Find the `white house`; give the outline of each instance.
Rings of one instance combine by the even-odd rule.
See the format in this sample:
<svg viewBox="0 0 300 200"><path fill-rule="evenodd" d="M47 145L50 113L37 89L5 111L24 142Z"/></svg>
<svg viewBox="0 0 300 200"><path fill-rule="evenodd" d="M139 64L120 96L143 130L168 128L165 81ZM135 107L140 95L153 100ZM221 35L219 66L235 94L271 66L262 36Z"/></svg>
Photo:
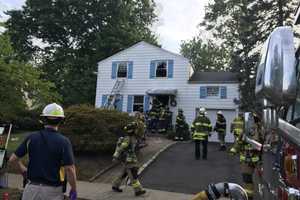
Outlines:
<svg viewBox="0 0 300 200"><path fill-rule="evenodd" d="M150 109L152 99L155 95L163 104L169 105L171 113L173 111L173 123L174 123L178 108L183 109L185 115L188 123L191 124L195 117L200 107L205 107L208 112L208 116L214 125L217 110L222 110L227 121L227 133L230 133L230 124L237 113L238 109L237 102L239 98L238 81L235 74L228 72L206 72L194 73L188 59L180 55L165 50L142 41L118 53L103 60L98 63L98 73L97 80L96 99L95 103L96 107L103 107L113 103L117 109L124 112L131 112L136 111L142 108L146 111ZM233 141L233 135L227 134L226 140L230 142ZM216 140L216 133L210 140ZM111 94L117 98L108 98Z"/></svg>

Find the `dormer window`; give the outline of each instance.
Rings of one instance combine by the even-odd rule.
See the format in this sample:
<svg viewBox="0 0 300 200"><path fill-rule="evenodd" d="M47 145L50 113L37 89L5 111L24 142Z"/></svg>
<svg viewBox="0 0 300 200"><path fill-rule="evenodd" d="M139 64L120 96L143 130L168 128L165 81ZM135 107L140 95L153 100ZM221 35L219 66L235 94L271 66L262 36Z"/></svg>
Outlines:
<svg viewBox="0 0 300 200"><path fill-rule="evenodd" d="M161 77L167 77L167 61L158 61L156 64L156 77L160 78Z"/></svg>
<svg viewBox="0 0 300 200"><path fill-rule="evenodd" d="M127 62L120 62L119 64L118 62L117 74L117 78L127 78L127 71L128 67Z"/></svg>

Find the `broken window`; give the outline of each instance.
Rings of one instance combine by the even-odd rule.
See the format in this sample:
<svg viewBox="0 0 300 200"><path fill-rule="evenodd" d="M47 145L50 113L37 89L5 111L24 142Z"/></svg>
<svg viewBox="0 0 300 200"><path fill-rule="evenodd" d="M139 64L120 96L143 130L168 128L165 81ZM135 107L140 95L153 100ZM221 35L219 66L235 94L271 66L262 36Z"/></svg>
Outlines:
<svg viewBox="0 0 300 200"><path fill-rule="evenodd" d="M127 62L122 62L118 64L118 68L117 75L118 78L126 78L127 76Z"/></svg>
<svg viewBox="0 0 300 200"><path fill-rule="evenodd" d="M156 77L167 77L167 62L165 61L160 61L156 63Z"/></svg>

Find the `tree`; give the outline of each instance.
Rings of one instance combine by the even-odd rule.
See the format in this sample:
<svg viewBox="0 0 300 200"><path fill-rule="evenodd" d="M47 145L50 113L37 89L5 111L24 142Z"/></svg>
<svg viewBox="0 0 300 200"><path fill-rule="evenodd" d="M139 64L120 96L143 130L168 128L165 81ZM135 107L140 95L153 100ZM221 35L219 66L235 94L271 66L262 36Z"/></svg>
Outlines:
<svg viewBox="0 0 300 200"><path fill-rule="evenodd" d="M42 106L49 102L59 100L59 95L55 91L54 84L51 83L42 79L41 78L42 72L28 63L17 61L15 52L10 44L9 36L5 35L0 35L0 100L0 121L10 121L16 119L18 114L25 110L29 108L37 108Z"/></svg>
<svg viewBox="0 0 300 200"><path fill-rule="evenodd" d="M224 48L221 44L220 46L216 45L213 41L209 39L205 41L206 40L203 40L201 36L197 36L190 40L184 41L181 45L181 54L190 60L191 63L195 71L228 71L229 69L228 63L229 61L229 53L226 48Z"/></svg>
<svg viewBox="0 0 300 200"><path fill-rule="evenodd" d="M10 17L6 24L14 46L22 59L35 61L45 74L45 78L55 83L59 92L63 97L63 103L66 105L82 103L94 103L95 95L96 77L94 73L97 69L97 62L142 40L155 44L157 44L156 36L151 32L150 27L156 19L156 15L154 13L155 5L153 0L84 0L47 0L41 1L31 0L27 0L23 10L14 10L7 13ZM43 48L34 41L41 41L44 47Z"/></svg>
<svg viewBox="0 0 300 200"><path fill-rule="evenodd" d="M259 51L263 43L276 26L291 24L291 16L294 11L296 0L257 1L237 0L230 0L226 1L220 0L216 0L212 3L208 4L206 11L204 22L201 25L205 26L207 30L213 34L215 38L221 40L226 49L230 49L230 64L232 71L238 73L241 81L240 85L241 99L241 108L247 110L255 107L255 96L254 92L255 82L256 68L259 57Z"/></svg>

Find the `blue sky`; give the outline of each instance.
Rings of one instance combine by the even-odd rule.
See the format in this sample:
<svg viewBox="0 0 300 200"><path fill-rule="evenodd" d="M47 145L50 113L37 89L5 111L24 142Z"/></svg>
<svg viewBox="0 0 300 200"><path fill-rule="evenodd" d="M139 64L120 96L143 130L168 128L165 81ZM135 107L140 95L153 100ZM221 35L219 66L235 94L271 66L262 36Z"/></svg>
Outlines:
<svg viewBox="0 0 300 200"><path fill-rule="evenodd" d="M197 34L197 26L203 18L204 14L204 7L209 0L155 0L158 8L157 12L159 19L158 23L154 25L153 29L159 37L159 41L165 49L178 53L180 49L180 45L181 41L185 40L190 39ZM20 8L24 4L25 0L0 0L0 11L15 8Z"/></svg>

